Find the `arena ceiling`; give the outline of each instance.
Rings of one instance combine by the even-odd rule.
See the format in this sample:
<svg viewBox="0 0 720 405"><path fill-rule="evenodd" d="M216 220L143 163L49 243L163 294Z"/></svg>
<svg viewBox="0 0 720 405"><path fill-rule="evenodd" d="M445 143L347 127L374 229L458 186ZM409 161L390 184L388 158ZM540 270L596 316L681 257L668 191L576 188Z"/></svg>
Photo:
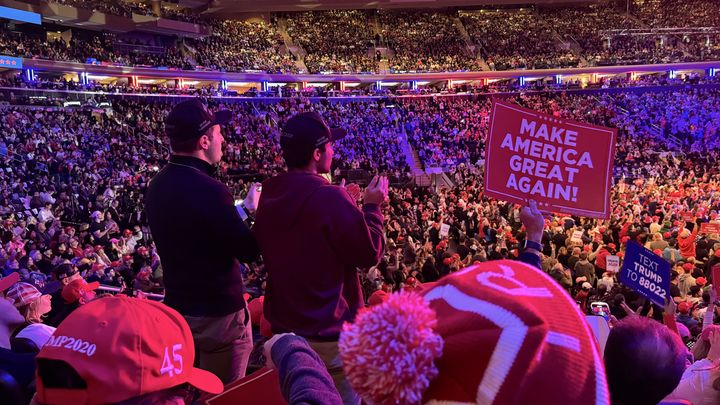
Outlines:
<svg viewBox="0 0 720 405"><path fill-rule="evenodd" d="M212 0L204 14L225 15L244 13L321 10L336 9L375 9L398 8L432 8L455 7L466 7L488 5L533 4L552 4L585 3L597 2L597 0L470 0L372 0L368 1L350 0ZM208 4L207 0L179 0L179 5L194 8L201 7Z"/></svg>

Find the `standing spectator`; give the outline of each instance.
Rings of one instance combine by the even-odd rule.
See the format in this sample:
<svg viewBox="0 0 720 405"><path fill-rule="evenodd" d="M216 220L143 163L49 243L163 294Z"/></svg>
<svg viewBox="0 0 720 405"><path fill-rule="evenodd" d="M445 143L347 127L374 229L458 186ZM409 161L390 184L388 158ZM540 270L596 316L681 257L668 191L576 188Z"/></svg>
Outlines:
<svg viewBox="0 0 720 405"><path fill-rule="evenodd" d="M678 238L678 243L680 252L683 259L686 260L691 257L695 258L695 242L698 232L699 226L696 222L693 226L692 232L686 228L681 231Z"/></svg>
<svg viewBox="0 0 720 405"><path fill-rule="evenodd" d="M243 296L245 291L239 263L256 260L258 254L257 243L233 204L234 200L226 185L213 178L215 164L221 161L224 139L219 126L231 120L230 111L209 112L198 98L177 104L167 117L166 128L173 154L168 164L152 179L145 198L146 213L162 264L166 290L165 303L185 316L195 339L198 367L212 372L228 383L244 376L252 345L252 334L249 316ZM254 210L254 194L245 199L250 210Z"/></svg>
<svg viewBox="0 0 720 405"><path fill-rule="evenodd" d="M581 248L577 247L572 248L572 252L571 256L567 259L567 263L568 267L569 268L574 270L576 264L580 259Z"/></svg>
<svg viewBox="0 0 720 405"><path fill-rule="evenodd" d="M358 209L348 189L331 185L320 175L330 172L333 154L333 142L346 135L343 129L330 129L318 113L301 113L290 119L285 126L281 138L281 147L289 171L264 182L254 229L264 258L269 277L266 292L265 313L274 333L292 332L306 338L325 363L345 403L352 404L359 403L359 399L345 380L338 352L338 338L344 322L351 322L364 303L357 267L370 267L379 263L384 250L383 217L380 208L388 194L388 182L385 177L375 176L364 192L362 210Z"/></svg>
<svg viewBox="0 0 720 405"><path fill-rule="evenodd" d="M588 261L588 252L580 252L579 259L576 263L574 268L576 280L576 283L580 284L584 282L589 283L591 287L595 286L596 280L596 275L594 266Z"/></svg>
<svg viewBox="0 0 720 405"><path fill-rule="evenodd" d="M573 284L572 279L571 273L569 269L565 269L561 263L555 263L548 274L559 283L563 287L569 294Z"/></svg>

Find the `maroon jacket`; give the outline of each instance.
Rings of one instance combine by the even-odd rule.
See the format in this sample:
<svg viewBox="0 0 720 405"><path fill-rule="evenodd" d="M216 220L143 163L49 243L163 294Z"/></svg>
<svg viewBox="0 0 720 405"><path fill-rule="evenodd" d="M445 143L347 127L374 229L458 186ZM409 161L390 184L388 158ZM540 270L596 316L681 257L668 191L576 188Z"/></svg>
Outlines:
<svg viewBox="0 0 720 405"><path fill-rule="evenodd" d="M264 313L274 333L291 332L310 339L334 340L338 338L343 322L354 320L358 310L364 306L361 287L357 271L357 267L370 267L378 263L384 251L383 217L377 204L365 204L361 211L342 187L330 185L322 176L306 173L292 172L277 176L264 182L253 230L258 242L268 274Z"/></svg>

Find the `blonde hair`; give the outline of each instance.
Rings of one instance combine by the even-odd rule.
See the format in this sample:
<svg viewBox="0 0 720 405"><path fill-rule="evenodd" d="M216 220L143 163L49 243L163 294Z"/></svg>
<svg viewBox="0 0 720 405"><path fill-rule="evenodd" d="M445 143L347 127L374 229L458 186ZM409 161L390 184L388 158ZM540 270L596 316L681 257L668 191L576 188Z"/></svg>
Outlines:
<svg viewBox="0 0 720 405"><path fill-rule="evenodd" d="M18 309L21 314L25 318L26 322L31 323L41 323L45 314L40 314L40 307L42 296L36 299L29 304L26 305L19 308Z"/></svg>

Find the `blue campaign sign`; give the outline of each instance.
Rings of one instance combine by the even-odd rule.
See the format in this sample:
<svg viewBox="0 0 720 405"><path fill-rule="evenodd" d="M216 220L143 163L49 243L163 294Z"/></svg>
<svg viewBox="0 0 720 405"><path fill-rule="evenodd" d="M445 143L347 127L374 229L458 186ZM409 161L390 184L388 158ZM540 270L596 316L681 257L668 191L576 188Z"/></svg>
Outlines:
<svg viewBox="0 0 720 405"><path fill-rule="evenodd" d="M15 57L0 55L0 68L22 69L23 65L23 59Z"/></svg>
<svg viewBox="0 0 720 405"><path fill-rule="evenodd" d="M619 280L643 295L657 305L663 306L666 297L670 297L669 289L670 287L670 264L661 257L655 254L651 251L634 242L629 241L627 247L622 269L619 275Z"/></svg>

